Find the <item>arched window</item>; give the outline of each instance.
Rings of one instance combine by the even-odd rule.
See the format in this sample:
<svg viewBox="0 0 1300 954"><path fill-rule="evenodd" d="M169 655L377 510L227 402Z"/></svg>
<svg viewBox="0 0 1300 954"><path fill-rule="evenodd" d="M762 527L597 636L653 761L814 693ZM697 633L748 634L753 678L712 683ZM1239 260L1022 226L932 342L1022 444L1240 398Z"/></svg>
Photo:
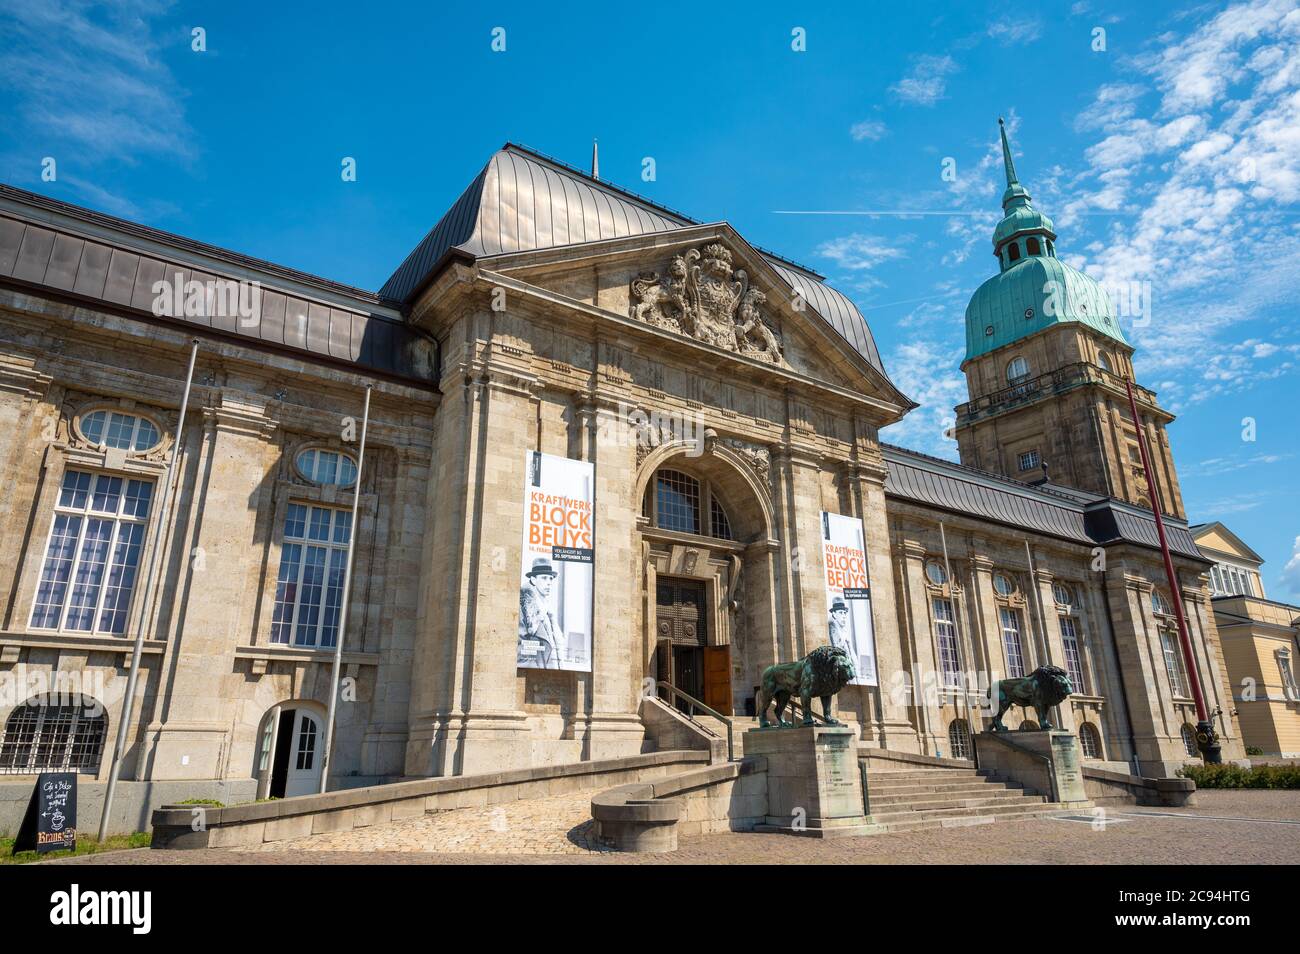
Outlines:
<svg viewBox="0 0 1300 954"><path fill-rule="evenodd" d="M150 450L158 445L161 440L157 426L147 418L137 415L102 409L80 417L78 423L82 436L92 444L138 452Z"/></svg>
<svg viewBox="0 0 1300 954"><path fill-rule="evenodd" d="M1100 735L1091 723L1085 722L1080 724L1079 731L1080 748L1084 758L1091 759L1102 759Z"/></svg>
<svg viewBox="0 0 1300 954"><path fill-rule="evenodd" d="M1173 614L1172 608L1166 596L1159 589L1153 589L1151 599L1152 609L1155 614L1159 615L1168 616Z"/></svg>
<svg viewBox="0 0 1300 954"><path fill-rule="evenodd" d="M1046 244L1048 254L1053 257L1055 256L1054 249L1054 245L1049 239Z"/></svg>
<svg viewBox="0 0 1300 954"><path fill-rule="evenodd" d="M1101 368L1108 373L1113 373L1112 365L1108 356L1105 352L1098 352L1098 363Z"/></svg>
<svg viewBox="0 0 1300 954"><path fill-rule="evenodd" d="M52 695L34 697L15 709L6 720L0 742L0 774L31 774L49 771L58 771L94 774L98 772L107 730L107 719L102 705L92 697Z"/></svg>
<svg viewBox="0 0 1300 954"><path fill-rule="evenodd" d="M1017 243L1013 242L1007 246L1008 260L1010 262L1016 262L1020 257L1020 251Z"/></svg>
<svg viewBox="0 0 1300 954"><path fill-rule="evenodd" d="M1184 723L1181 729L1181 735L1187 756L1195 757L1199 757L1200 753L1196 739L1196 732L1194 727L1188 723Z"/></svg>
<svg viewBox="0 0 1300 954"><path fill-rule="evenodd" d="M970 739L968 727L966 721L962 719L954 719L950 724L948 732L951 754L952 758L970 759Z"/></svg>
<svg viewBox="0 0 1300 954"><path fill-rule="evenodd" d="M296 464L301 475L307 480L317 484L350 487L357 480L356 464L349 455L333 451L314 448L302 451L297 457Z"/></svg>
<svg viewBox="0 0 1300 954"><path fill-rule="evenodd" d="M683 472L666 468L657 471L647 489L643 505L643 514L656 528L676 532L710 536L731 541L734 537L729 517L722 503L713 492L711 484ZM708 526L702 521L707 506Z"/></svg>
<svg viewBox="0 0 1300 954"><path fill-rule="evenodd" d="M1009 363L1007 367L1006 375L1008 382L1013 383L1025 378L1029 375L1029 368L1026 357L1021 356L1016 356Z"/></svg>
<svg viewBox="0 0 1300 954"><path fill-rule="evenodd" d="M1037 237L1029 237L1027 240L1027 253L1030 255L1041 255L1041 248L1039 240Z"/></svg>

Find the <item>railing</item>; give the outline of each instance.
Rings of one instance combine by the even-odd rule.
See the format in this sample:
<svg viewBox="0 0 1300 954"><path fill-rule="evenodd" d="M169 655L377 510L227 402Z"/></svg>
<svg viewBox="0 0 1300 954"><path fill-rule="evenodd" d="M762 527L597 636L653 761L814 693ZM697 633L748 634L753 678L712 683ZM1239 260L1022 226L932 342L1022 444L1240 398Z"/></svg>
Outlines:
<svg viewBox="0 0 1300 954"><path fill-rule="evenodd" d="M658 688L667 691L671 697L686 704L687 708L683 713L690 721L705 731L714 734L709 728L695 718L694 714L696 709L720 721L726 726L727 736L728 761L735 761L734 728L732 719L723 715L666 681L660 680L657 683Z"/></svg>
<svg viewBox="0 0 1300 954"><path fill-rule="evenodd" d="M998 390L956 407L955 411L958 421L971 419L1027 401L1043 393L1051 393L1085 383L1100 383L1119 391L1124 390L1124 379L1095 365L1084 362L1078 362L1034 377L1026 377ZM1148 389L1135 385L1134 389L1140 401L1150 405L1155 405L1156 394Z"/></svg>

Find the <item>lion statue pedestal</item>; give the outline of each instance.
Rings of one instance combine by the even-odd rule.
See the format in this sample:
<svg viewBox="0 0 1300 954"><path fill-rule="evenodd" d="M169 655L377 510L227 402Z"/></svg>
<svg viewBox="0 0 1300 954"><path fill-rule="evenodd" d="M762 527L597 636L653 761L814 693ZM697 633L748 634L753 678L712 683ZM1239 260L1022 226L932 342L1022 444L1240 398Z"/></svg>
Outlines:
<svg viewBox="0 0 1300 954"><path fill-rule="evenodd" d="M850 728L836 724L776 729L751 729L745 734L745 758L762 757L767 763L768 812L765 824L756 826L755 831L789 833L821 838L868 834L876 830L865 815L861 776L858 764L855 732Z"/></svg>
<svg viewBox="0 0 1300 954"><path fill-rule="evenodd" d="M1017 782L1033 793L1044 795L1052 802L1074 808L1091 807L1083 782L1077 739L1072 733L1057 729L1007 732L985 731L974 736L980 770L998 779Z"/></svg>

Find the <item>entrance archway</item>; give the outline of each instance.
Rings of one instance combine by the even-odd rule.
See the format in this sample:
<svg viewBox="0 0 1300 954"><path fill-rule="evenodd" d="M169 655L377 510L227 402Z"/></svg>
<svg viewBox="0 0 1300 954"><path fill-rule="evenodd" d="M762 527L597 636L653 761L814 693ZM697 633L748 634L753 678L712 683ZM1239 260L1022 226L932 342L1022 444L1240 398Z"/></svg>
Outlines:
<svg viewBox="0 0 1300 954"><path fill-rule="evenodd" d="M315 703L287 702L272 708L264 717L261 729L257 768L259 798L282 798L319 793L324 739L324 718Z"/></svg>
<svg viewBox="0 0 1300 954"><path fill-rule="evenodd" d="M766 456L743 454L711 440L702 455L693 444L664 445L644 455L637 479L642 511L638 521L644 558L643 590L645 674L675 689L661 691L661 698L683 705L682 693L726 715L750 712L759 671L775 659L777 542L772 536L771 501L766 485Z"/></svg>

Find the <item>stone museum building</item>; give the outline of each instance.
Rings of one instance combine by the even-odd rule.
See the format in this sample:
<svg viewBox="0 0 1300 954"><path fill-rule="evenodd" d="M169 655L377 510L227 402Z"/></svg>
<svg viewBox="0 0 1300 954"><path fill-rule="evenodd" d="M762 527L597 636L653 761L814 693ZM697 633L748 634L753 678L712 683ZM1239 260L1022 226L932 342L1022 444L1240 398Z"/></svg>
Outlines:
<svg viewBox="0 0 1300 954"><path fill-rule="evenodd" d="M136 801L215 793L226 802L317 791L334 653L343 632L341 685L330 787L606 758L655 749L659 680L725 714L751 715L761 671L829 641L823 513L861 521L876 685L850 685L838 697L839 712L868 746L963 757L987 721L987 682L1051 664L1067 669L1076 690L1059 713L1090 763L1165 776L1196 754L1188 672L1197 671L1230 759L1243 755L1208 584L1213 564L1189 534L1168 429L1173 417L1148 388L1135 388L1154 472L1144 473L1124 386L1133 355L1102 288L1059 258L1053 221L1034 207L1006 152L1005 215L993 234L993 275L973 293L966 315L968 401L955 410L960 464L882 443L879 431L916 407L893 382L861 312L817 273L750 243L727 222L701 223L511 143L495 154L377 292L354 288L26 192L0 186L0 761L0 787L25 803L35 771L73 769L90 789L106 780L137 632L145 634L122 777ZM526 668L520 607L526 484L545 455L591 465L590 645L569 668ZM1180 585L1168 588L1145 490L1153 479L1163 500ZM562 568L544 560L523 567L545 600ZM1193 654L1184 656L1170 611L1178 600L1188 616ZM348 544L356 551L347 619L340 612ZM178 421L193 340L198 350L184 426ZM365 389L371 388L365 451L356 485Z"/></svg>

